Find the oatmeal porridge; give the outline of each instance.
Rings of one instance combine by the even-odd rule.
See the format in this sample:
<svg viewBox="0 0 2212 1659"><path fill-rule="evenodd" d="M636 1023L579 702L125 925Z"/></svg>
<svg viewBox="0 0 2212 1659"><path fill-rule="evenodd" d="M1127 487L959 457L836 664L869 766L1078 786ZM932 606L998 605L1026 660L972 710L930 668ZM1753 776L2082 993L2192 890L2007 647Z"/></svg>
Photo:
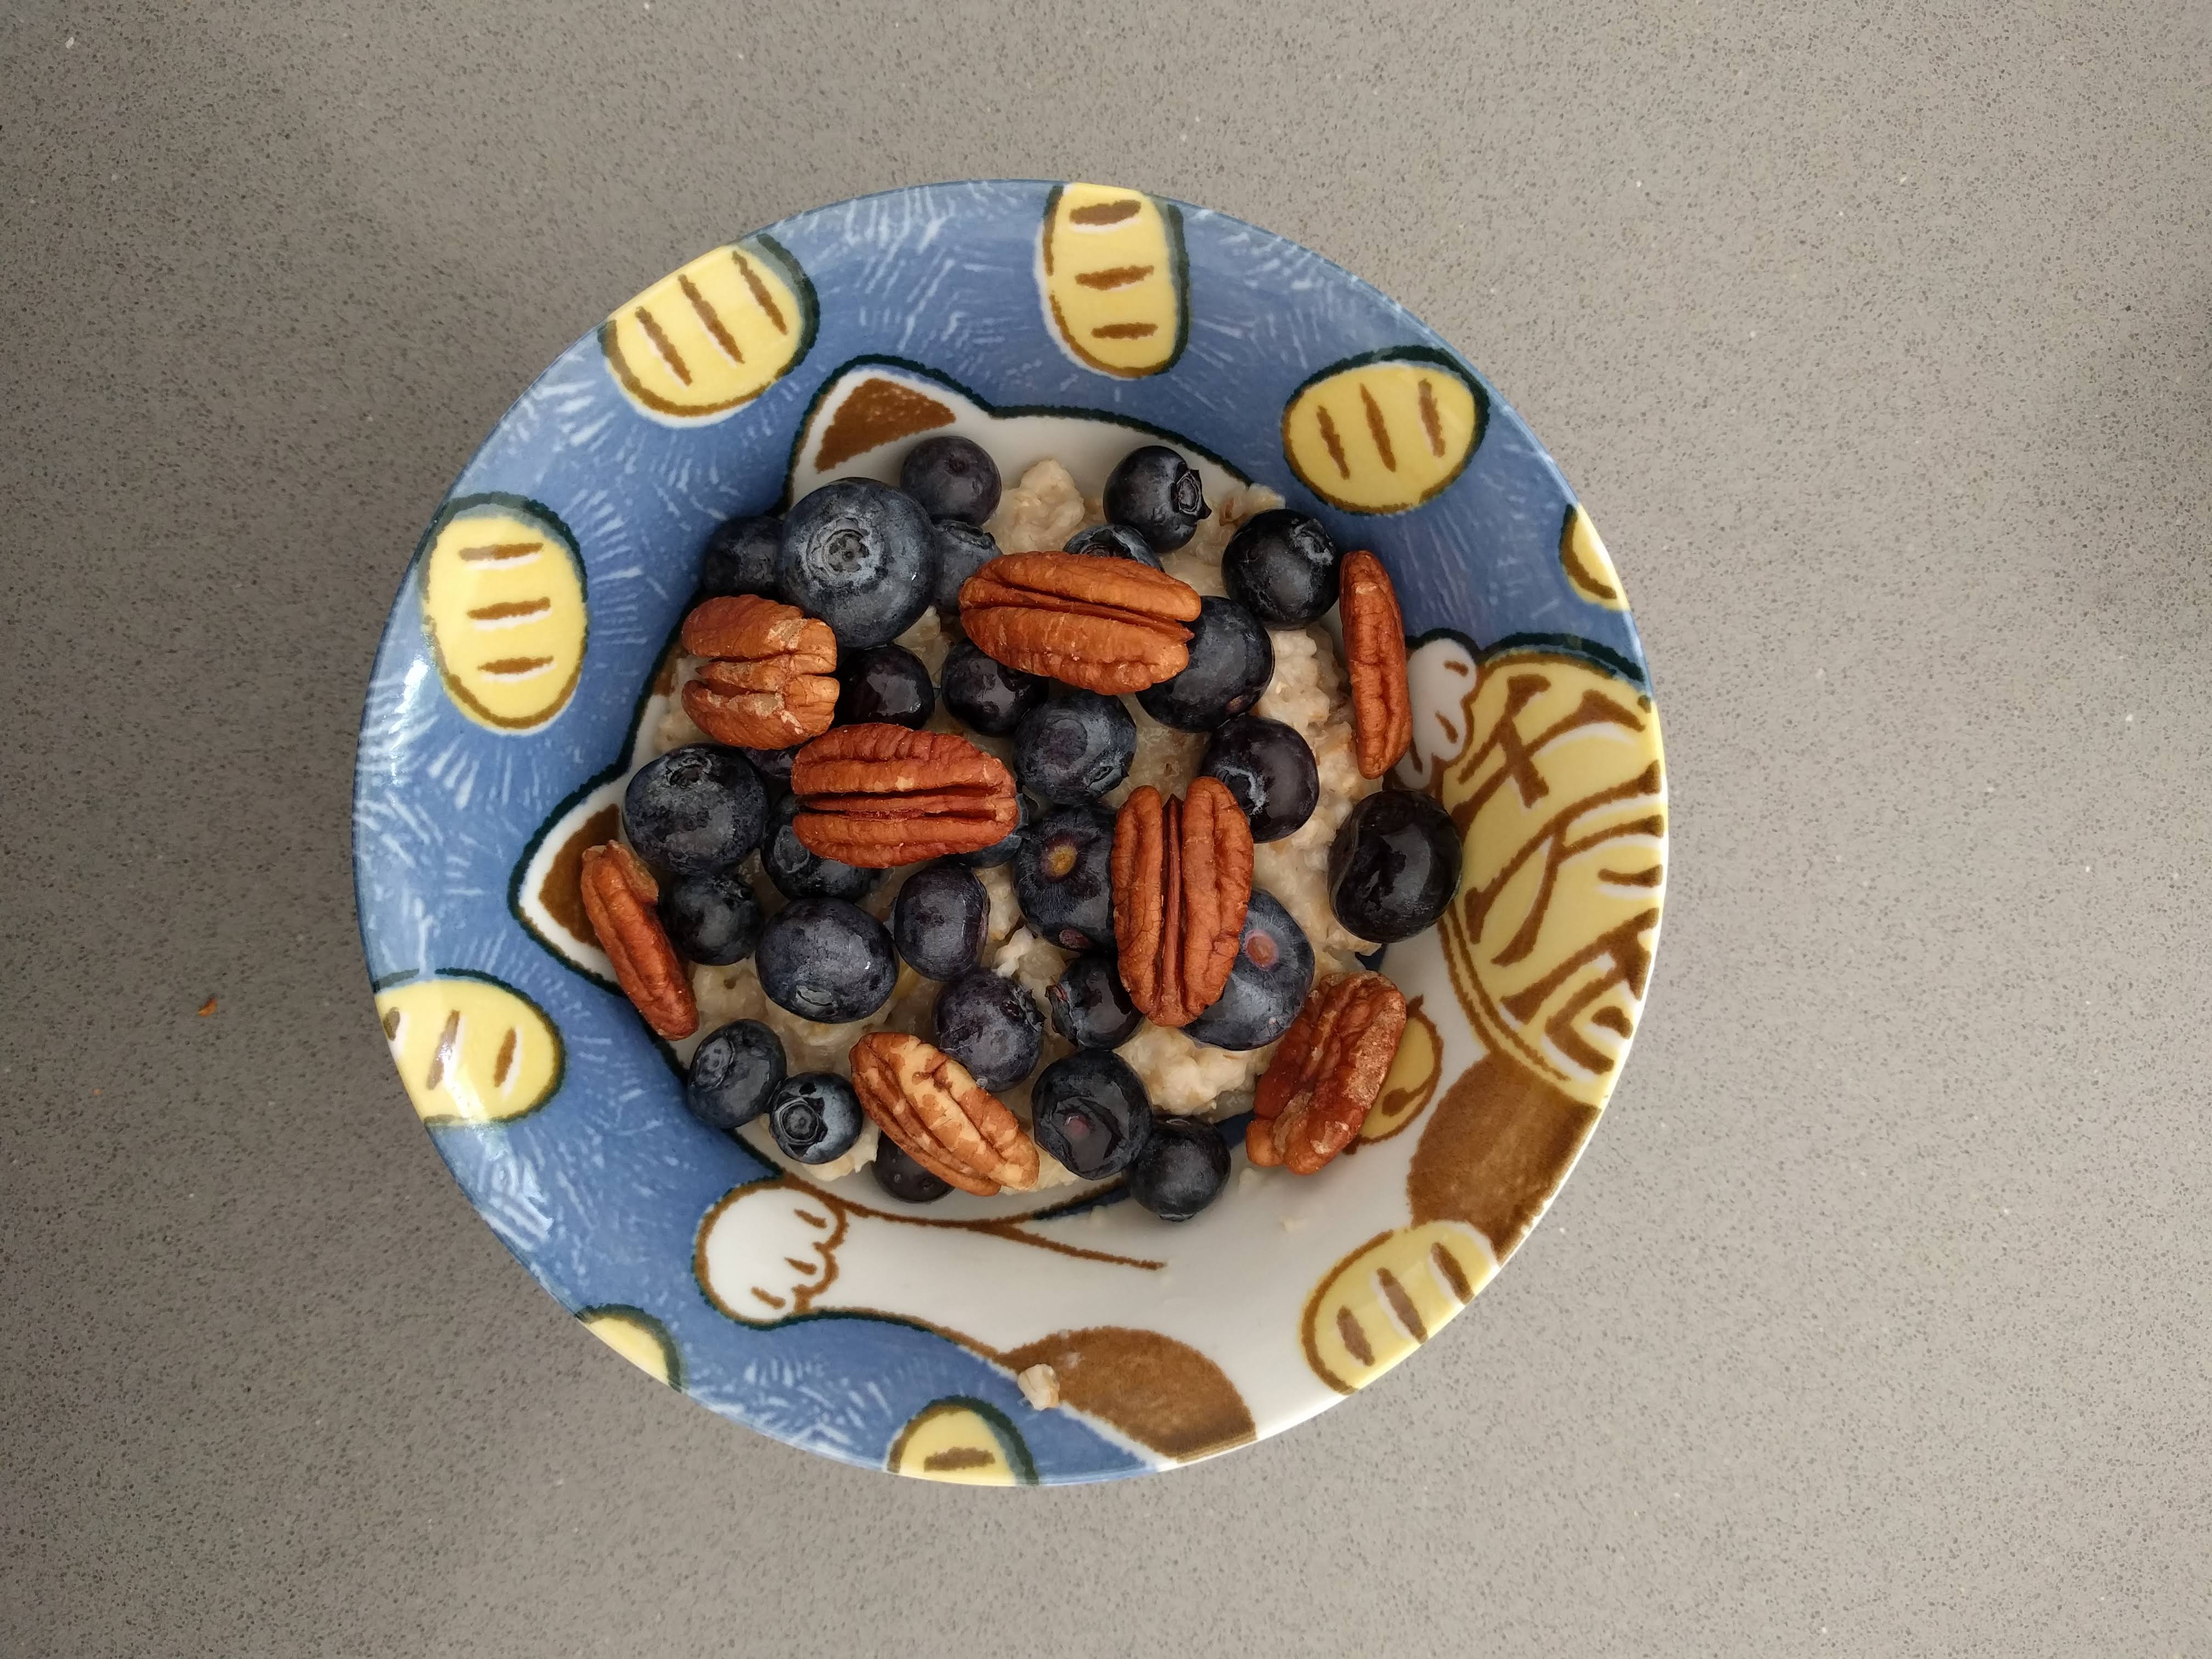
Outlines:
<svg viewBox="0 0 2212 1659"><path fill-rule="evenodd" d="M1357 1127L1302 1126L1327 1084L1340 1008L1370 981L1395 1046L1404 1000L1357 957L1428 924L1443 900L1377 889L1360 823L1391 759L1391 664L1356 687L1340 641L1354 623L1395 650L1395 693L1403 702L1403 642L1389 586L1263 485L1238 485L1209 504L1182 458L1160 445L1138 450L1091 498L1058 460L1038 461L1004 489L975 446L941 438L917 445L899 490L836 482L805 498L786 520L724 526L720 543L781 548L777 582L736 579L687 617L671 697L624 808L631 889L654 891L675 944L626 935L621 882L603 870L598 927L633 999L693 1072L692 1108L787 1169L833 1182L873 1166L885 1190L1048 1188L1129 1169L1099 1148L1156 1140L1158 1168L1130 1175L1139 1200L1172 1220L1211 1202L1228 1171L1220 1138L1194 1126L1253 1113L1252 1163L1319 1167ZM676 842L655 780L673 757L741 755L767 781L731 811L752 813L756 843L732 866L703 872ZM872 513L973 570L951 611L922 605L934 567L906 600L880 569L848 581L838 560L870 546ZM1389 802L1373 814L1382 830L1441 851L1447 835ZM793 571L793 538L809 534L837 555ZM909 896L908 883L945 863L969 867ZM681 949L726 922L736 945ZM1428 885L1456 886L1456 841ZM654 951L681 981L644 987ZM752 1073L730 1070L738 1049L774 1056ZM1346 571L1344 623L1333 628L1340 562ZM969 688L979 675L1001 702L980 703ZM946 671L964 656L960 696ZM1389 609L1374 626L1376 582Z"/></svg>

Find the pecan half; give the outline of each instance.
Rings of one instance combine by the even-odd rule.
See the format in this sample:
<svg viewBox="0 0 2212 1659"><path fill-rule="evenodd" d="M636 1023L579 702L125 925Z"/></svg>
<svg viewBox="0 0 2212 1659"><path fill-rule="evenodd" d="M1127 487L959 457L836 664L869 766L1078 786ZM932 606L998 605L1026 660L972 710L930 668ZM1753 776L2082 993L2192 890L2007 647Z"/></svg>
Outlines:
<svg viewBox="0 0 2212 1659"><path fill-rule="evenodd" d="M793 822L797 838L811 853L860 868L884 868L982 849L1001 841L1018 825L1019 810L1012 778L1004 765L960 734L910 730L890 724L862 724L837 728L808 744L795 758L789 784L804 807Z"/></svg>
<svg viewBox="0 0 2212 1659"><path fill-rule="evenodd" d="M1317 1172L1357 1136L1386 1079L1407 1022L1407 1003L1395 985L1379 973L1365 972L1331 978L1315 988L1258 1085L1246 1138L1247 1155L1255 1167L1285 1166L1297 1175Z"/></svg>
<svg viewBox="0 0 2212 1659"><path fill-rule="evenodd" d="M1362 775L1379 778L1404 755L1411 744L1413 722L1402 615L1389 574L1371 552L1357 550L1346 554L1340 568L1340 604L1346 663L1351 684L1356 757Z"/></svg>
<svg viewBox="0 0 2212 1659"><path fill-rule="evenodd" d="M1190 623L1200 615L1197 592L1170 574L1128 560L1058 552L1006 554L986 563L960 590L960 620L972 643L1005 665L1107 695L1139 690L1171 678L1187 666Z"/></svg>
<svg viewBox="0 0 2212 1659"><path fill-rule="evenodd" d="M688 614L680 632L684 651L706 659L682 692L685 711L701 729L718 743L760 749L781 749L801 743L830 729L840 685L833 677L837 661L836 639L829 626L793 607L757 595L709 598Z"/></svg>
<svg viewBox="0 0 2212 1659"><path fill-rule="evenodd" d="M1019 1121L958 1062L916 1036L884 1030L862 1036L848 1054L854 1089L864 1109L883 1133L939 1178L978 1196L993 1196L1005 1187L1024 1191L1034 1187L1040 1169L1037 1148Z"/></svg>
<svg viewBox="0 0 2212 1659"><path fill-rule="evenodd" d="M1236 959L1251 891L1255 851L1249 823L1228 788L1215 777L1194 778L1183 800L1164 798L1149 785L1133 791L1117 815L1111 858L1115 929L1121 975L1133 1001L1157 1024L1179 1029L1198 1017L1220 996Z"/></svg>
<svg viewBox="0 0 2212 1659"><path fill-rule="evenodd" d="M671 1041L689 1036L697 1028L698 1014L688 974L668 938L657 911L658 888L652 873L627 846L614 842L586 849L581 857L580 887L583 908L599 943L611 962L619 986L653 1030Z"/></svg>

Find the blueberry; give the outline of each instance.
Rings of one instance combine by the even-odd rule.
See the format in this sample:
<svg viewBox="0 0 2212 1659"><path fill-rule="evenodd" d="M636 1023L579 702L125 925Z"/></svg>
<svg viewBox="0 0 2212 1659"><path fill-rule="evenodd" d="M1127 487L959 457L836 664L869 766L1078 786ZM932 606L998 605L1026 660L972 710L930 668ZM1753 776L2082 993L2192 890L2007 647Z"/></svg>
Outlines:
<svg viewBox="0 0 2212 1659"><path fill-rule="evenodd" d="M738 963L753 952L763 925L763 911L750 882L735 869L684 875L662 884L659 908L662 923L678 954L693 963L720 966Z"/></svg>
<svg viewBox="0 0 2212 1659"><path fill-rule="evenodd" d="M880 883L885 872L848 866L813 854L798 840L793 823L802 806L797 798L787 792L778 798L772 811L770 828L762 851L763 869L773 885L788 899L828 898L851 901L865 896Z"/></svg>
<svg viewBox="0 0 2212 1659"><path fill-rule="evenodd" d="M1068 805L1094 800L1119 785L1127 775L1136 749L1136 727L1133 718L1119 698L1071 688L1060 696L1029 713L1015 733L1013 767L1022 787L1047 804Z"/></svg>
<svg viewBox="0 0 2212 1659"><path fill-rule="evenodd" d="M757 950L757 967L763 993L779 1006L804 1018L824 1024L838 1024L863 1018L875 1012L890 996L898 971L889 936L880 923L850 902L832 899L806 899L793 902L768 922Z"/></svg>
<svg viewBox="0 0 2212 1659"><path fill-rule="evenodd" d="M1048 1011L1054 1028L1068 1041L1083 1048L1115 1048L1133 1036L1143 1018L1121 980L1115 954L1103 951L1088 951L1072 958L1047 994Z"/></svg>
<svg viewBox="0 0 2212 1659"><path fill-rule="evenodd" d="M1443 913L1457 890L1462 870L1462 842L1448 811L1428 796L1407 790L1387 789L1359 801L1340 828L1329 854L1328 884L1332 907L1339 921L1352 933L1379 944L1404 939L1427 928Z"/></svg>
<svg viewBox="0 0 2212 1659"><path fill-rule="evenodd" d="M1045 702L1050 687L1048 680L1000 664L963 639L948 653L942 672L942 694L947 711L972 731L992 736L1010 736L1024 715Z"/></svg>
<svg viewBox="0 0 2212 1659"><path fill-rule="evenodd" d="M1017 795L1020 815L1016 829L999 842L975 852L953 855L955 861L971 869L997 867L1013 861L1033 827L1036 811L1028 795Z"/></svg>
<svg viewBox="0 0 2212 1659"><path fill-rule="evenodd" d="M1116 1175L1137 1160L1145 1149L1153 1125L1149 1097L1138 1074L1118 1056L1102 1049L1086 1049L1053 1063L1039 1076L1032 1092L1034 1136L1040 1146L1079 1176L1097 1181Z"/></svg>
<svg viewBox="0 0 2212 1659"><path fill-rule="evenodd" d="M1285 507L1257 514L1237 531L1223 553L1222 572L1227 591L1270 627L1304 626L1319 619L1338 599L1341 554L1318 520Z"/></svg>
<svg viewBox="0 0 2212 1659"><path fill-rule="evenodd" d="M1245 1050L1260 1048L1280 1036L1294 1021L1311 988L1315 969L1314 951L1299 926L1273 895L1257 887L1252 890L1237 956L1221 997L1184 1030L1193 1040L1225 1049Z"/></svg>
<svg viewBox="0 0 2212 1659"><path fill-rule="evenodd" d="M1064 544L1063 551L1096 556L1117 557L1144 564L1154 568L1162 568L1161 562L1142 533L1127 525L1109 523L1079 531Z"/></svg>
<svg viewBox="0 0 2212 1659"><path fill-rule="evenodd" d="M842 1078L826 1073L805 1073L789 1077L775 1090L768 1107L770 1130L780 1150L796 1161L809 1165L826 1164L848 1152L857 1139L866 1120L853 1086Z"/></svg>
<svg viewBox="0 0 2212 1659"><path fill-rule="evenodd" d="M1182 672L1137 693L1139 706L1159 723L1186 731L1208 731L1250 708L1258 701L1274 672L1274 652L1269 635L1250 611L1230 599L1206 596L1188 645L1188 661Z"/></svg>
<svg viewBox="0 0 2212 1659"><path fill-rule="evenodd" d="M766 795L758 777L737 750L697 744L672 750L641 768L626 787L621 818L631 845L648 863L671 873L686 874L726 868L738 863L761 842L766 824Z"/></svg>
<svg viewBox="0 0 2212 1659"><path fill-rule="evenodd" d="M888 643L915 622L928 605L937 572L937 547L928 517L910 497L873 481L848 478L823 485L800 501L786 517L778 562L779 588L783 599L830 625L841 647L856 648Z"/></svg>
<svg viewBox="0 0 2212 1659"><path fill-rule="evenodd" d="M721 1026L700 1040L690 1064L684 1099L693 1115L715 1128L733 1129L759 1115L786 1075L786 1056L781 1040L770 1028L755 1020L739 1020Z"/></svg>
<svg viewBox="0 0 2212 1659"><path fill-rule="evenodd" d="M703 550L698 589L705 596L775 595L777 586L777 564L782 530L781 521L773 517L738 517L723 521L709 536Z"/></svg>
<svg viewBox="0 0 2212 1659"><path fill-rule="evenodd" d="M1223 782L1250 821L1253 837L1257 843L1280 840L1307 823L1319 801L1317 766L1308 742L1293 728L1278 720L1246 714L1229 720L1212 732L1198 769L1200 775L1213 776Z"/></svg>
<svg viewBox="0 0 2212 1659"><path fill-rule="evenodd" d="M933 517L982 524L997 507L1001 495L1001 478L994 459L980 445L963 436L939 435L925 439L908 451L902 465L899 486Z"/></svg>
<svg viewBox="0 0 2212 1659"><path fill-rule="evenodd" d="M921 1204L940 1199L952 1189L948 1183L920 1164L887 1136L880 1136L871 1168L876 1182L885 1194L905 1203Z"/></svg>
<svg viewBox="0 0 2212 1659"><path fill-rule="evenodd" d="M834 717L836 725L888 723L919 729L928 722L937 699L926 667L915 653L897 645L884 645L841 653L837 671L840 690Z"/></svg>
<svg viewBox="0 0 2212 1659"><path fill-rule="evenodd" d="M797 751L795 748L769 750L745 748L739 750L763 781L771 790L788 788L790 775Z"/></svg>
<svg viewBox="0 0 2212 1659"><path fill-rule="evenodd" d="M961 587L1000 552L994 538L981 527L952 520L940 520L932 527L939 563L932 590L932 601L943 617L957 617Z"/></svg>
<svg viewBox="0 0 2212 1659"><path fill-rule="evenodd" d="M1212 1203L1224 1188L1231 1164L1229 1151L1216 1127L1199 1119L1178 1117L1155 1119L1147 1146L1131 1170L1127 1188L1133 1201L1162 1219L1177 1222L1188 1219Z"/></svg>
<svg viewBox="0 0 2212 1659"><path fill-rule="evenodd" d="M985 939L989 904L982 883L969 867L945 861L929 866L912 874L897 892L890 920L893 942L902 959L932 979L948 980L975 964Z"/></svg>
<svg viewBox="0 0 2212 1659"><path fill-rule="evenodd" d="M934 1008L934 1044L967 1068L981 1087L995 1092L1024 1081L1036 1065L1042 1047L1042 1016L1032 994L1013 980L979 966L947 981L939 992Z"/></svg>
<svg viewBox="0 0 2212 1659"><path fill-rule="evenodd" d="M1133 450L1115 468L1105 486L1102 502L1108 520L1136 529L1157 552L1171 551L1189 541L1199 521L1210 516L1200 477L1174 449L1152 444Z"/></svg>
<svg viewBox="0 0 2212 1659"><path fill-rule="evenodd" d="M1013 860L1014 884L1023 915L1041 938L1070 951L1113 947L1114 937L1110 867L1115 815L1103 806L1085 805L1057 807L1042 814Z"/></svg>

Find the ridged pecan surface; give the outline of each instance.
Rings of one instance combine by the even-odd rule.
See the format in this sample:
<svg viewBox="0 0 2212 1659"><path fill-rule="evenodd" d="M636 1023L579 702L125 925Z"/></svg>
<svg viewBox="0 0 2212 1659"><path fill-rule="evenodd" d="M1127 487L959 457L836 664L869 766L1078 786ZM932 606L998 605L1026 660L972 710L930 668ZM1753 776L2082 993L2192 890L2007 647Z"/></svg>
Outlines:
<svg viewBox="0 0 2212 1659"><path fill-rule="evenodd" d="M1405 997L1389 980L1378 973L1364 972L1330 978L1316 988L1280 1044L1257 1089L1246 1137L1248 1156L1255 1167L1283 1166L1301 1176L1317 1172L1354 1139L1382 1090L1407 1025Z"/></svg>
<svg viewBox="0 0 2212 1659"><path fill-rule="evenodd" d="M804 808L794 818L793 830L804 847L818 855L863 868L884 868L982 849L1005 839L1017 826L1020 814L1012 777L1002 763L959 734L914 730L890 724L861 724L836 728L805 745L794 760L789 784Z"/></svg>
<svg viewBox="0 0 2212 1659"><path fill-rule="evenodd" d="M1340 603L1346 666L1351 684L1356 757L1363 776L1380 778L1407 752L1412 739L1412 712L1403 618L1391 580L1372 552L1357 550L1346 554L1340 568Z"/></svg>
<svg viewBox="0 0 2212 1659"><path fill-rule="evenodd" d="M1034 1186L1040 1169L1037 1148L1019 1121L958 1062L916 1036L884 1030L866 1036L853 1046L849 1057L854 1085L863 1109L881 1131L927 1170L956 1187L980 1196L993 1196L1004 1188L1024 1191Z"/></svg>
<svg viewBox="0 0 2212 1659"><path fill-rule="evenodd" d="M1121 975L1133 1001L1157 1024L1179 1029L1198 1017L1220 996L1236 959L1251 890L1255 853L1249 823L1225 785L1210 775L1194 778L1182 801L1164 797L1149 785L1133 792L1117 815L1112 854L1115 925Z"/></svg>
<svg viewBox="0 0 2212 1659"><path fill-rule="evenodd" d="M669 939L657 911L658 887L651 872L628 847L617 841L586 849L581 855L580 885L583 908L600 945L611 960L620 988L654 1031L671 1041L690 1036L696 1028L699 1017L686 969Z"/></svg>
<svg viewBox="0 0 2212 1659"><path fill-rule="evenodd" d="M830 729L840 685L833 677L838 659L835 637L828 625L791 606L757 595L710 598L688 613L680 633L684 650L705 660L682 692L685 710L696 725L718 743L760 749L781 749L801 743Z"/></svg>
<svg viewBox="0 0 2212 1659"><path fill-rule="evenodd" d="M1200 614L1197 592L1174 576L1129 560L1060 552L1006 554L987 563L960 591L961 626L978 647L1004 665L1107 695L1139 690L1171 678L1187 666L1189 626Z"/></svg>

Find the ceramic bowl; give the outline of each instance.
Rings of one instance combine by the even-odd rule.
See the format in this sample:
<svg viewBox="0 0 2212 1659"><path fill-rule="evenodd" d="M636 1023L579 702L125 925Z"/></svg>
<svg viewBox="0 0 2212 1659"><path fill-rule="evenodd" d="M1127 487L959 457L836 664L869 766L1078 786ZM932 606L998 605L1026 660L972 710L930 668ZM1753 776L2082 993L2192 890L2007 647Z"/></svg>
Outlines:
<svg viewBox="0 0 2212 1659"><path fill-rule="evenodd" d="M1547 453L1474 368L1399 305L1307 249L1218 213L1106 186L981 181L905 190L817 210L711 250L617 308L523 393L467 465L420 542L381 640L359 744L355 842L360 921L382 1026L408 1095L468 1197L546 1291L626 1358L714 1412L805 1450L911 1475L998 1485L1074 1482L1141 1474L1201 1459L1286 1429L1376 1381L1468 1304L1540 1217L1593 1129L1628 1050L1650 973L1663 895L1666 805L1659 732L1642 650L1605 546ZM672 641L708 530L730 514L775 511L831 475L890 477L915 435L950 430L975 437L1009 477L1057 456L1092 495L1121 453L1156 435L1200 462L1210 490L1263 482L1392 572L1409 629L1416 739L1400 780L1437 794L1463 830L1466 878L1445 921L1383 960L1413 1005L1407 1041L1352 1155L1311 1179L1235 1170L1223 1199L1186 1224L1161 1224L1109 1188L897 1207L866 1174L822 1185L690 1117L671 1059L613 988L576 896L580 850L613 832L619 787L669 696ZM1033 1409L1016 1374L1051 1364L1062 1402Z"/></svg>

